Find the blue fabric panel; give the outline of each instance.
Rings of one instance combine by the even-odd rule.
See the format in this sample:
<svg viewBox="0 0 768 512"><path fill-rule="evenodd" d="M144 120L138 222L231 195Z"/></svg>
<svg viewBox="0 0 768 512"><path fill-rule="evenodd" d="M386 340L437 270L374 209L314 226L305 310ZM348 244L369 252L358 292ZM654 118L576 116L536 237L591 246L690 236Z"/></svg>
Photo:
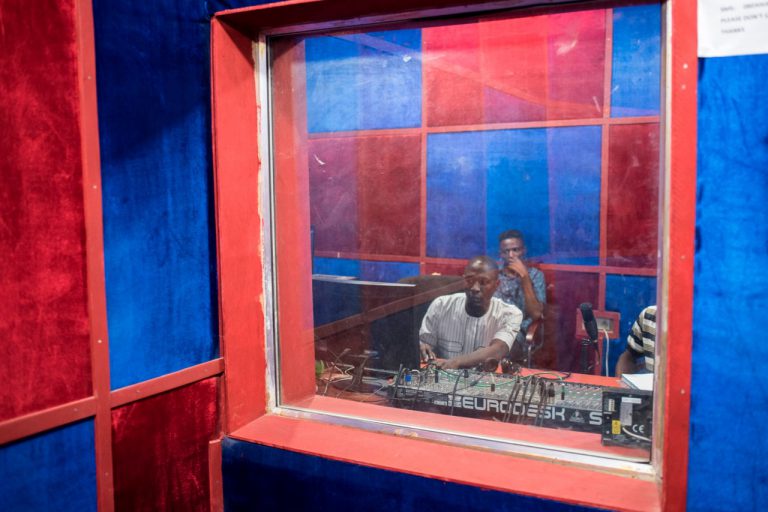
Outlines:
<svg viewBox="0 0 768 512"><path fill-rule="evenodd" d="M0 508L7 511L33 512L37 511L78 512L97 510L96 493L96 475L93 424L92 419L80 422L32 436L0 448Z"/></svg>
<svg viewBox="0 0 768 512"><path fill-rule="evenodd" d="M427 137L427 255L435 257L456 258L466 258L485 253L485 184L486 168L484 132L434 134ZM493 254L499 253L497 244Z"/></svg>
<svg viewBox="0 0 768 512"><path fill-rule="evenodd" d="M524 129L486 132L484 137L487 171L486 250L489 255L498 255L498 235L503 231L509 229L518 229L524 232L528 256L534 258L550 253L550 214L548 172L547 129Z"/></svg>
<svg viewBox="0 0 768 512"><path fill-rule="evenodd" d="M597 509L474 487L332 460L226 438L222 442L222 466L225 509L229 512L260 510L278 510L325 511L339 509L372 512L412 511L417 512L459 510L463 512L485 511L504 512L521 511L560 512L593 511Z"/></svg>
<svg viewBox="0 0 768 512"><path fill-rule="evenodd" d="M359 57L359 47L354 41L328 36L307 38L305 45L306 70L307 123L309 132L321 132L351 130L357 129L360 123L358 118L359 100L353 85L357 82L357 72Z"/></svg>
<svg viewBox="0 0 768 512"><path fill-rule="evenodd" d="M360 261L351 259L314 257L313 260L313 274L319 274L354 277L359 278L361 274L361 270Z"/></svg>
<svg viewBox="0 0 768 512"><path fill-rule="evenodd" d="M657 303L657 280L653 277L621 275L607 275L606 282L606 298L605 310L620 313L620 332L619 339L612 342L610 350L610 360L607 367L613 372L620 353L626 349L626 339L636 318L644 308Z"/></svg>
<svg viewBox="0 0 768 512"><path fill-rule="evenodd" d="M362 312L361 295L361 286L344 281L328 281L313 279L312 285L313 297L313 317L315 326L327 324Z"/></svg>
<svg viewBox="0 0 768 512"><path fill-rule="evenodd" d="M658 115L660 110L661 36L661 8L659 4L615 8L613 12L613 39L611 117Z"/></svg>
<svg viewBox="0 0 768 512"><path fill-rule="evenodd" d="M763 336L768 308L768 127L768 102L764 99L768 78L768 55L700 59L698 96L697 243L695 256L690 444L688 471L688 511L766 510L768 503L768 438L765 434L768 412L764 382L768 348Z"/></svg>
<svg viewBox="0 0 768 512"><path fill-rule="evenodd" d="M239 8L265 4L274 3L281 0L207 0L204 2L207 6L208 12L212 15L219 11Z"/></svg>
<svg viewBox="0 0 768 512"><path fill-rule="evenodd" d="M421 35L420 30L396 30L392 31L315 37L306 39L307 120L309 132L320 132L411 127L419 126L421 122Z"/></svg>
<svg viewBox="0 0 768 512"><path fill-rule="evenodd" d="M601 128L596 126L580 127L555 128L547 130L549 183L551 219L551 250L549 255L541 260L552 263L594 265L598 264L600 228L601 156Z"/></svg>
<svg viewBox="0 0 768 512"><path fill-rule="evenodd" d="M396 282L403 278L417 276L419 275L419 264L415 263L395 262L367 261L361 261L361 277L363 280L384 282Z"/></svg>
<svg viewBox="0 0 768 512"><path fill-rule="evenodd" d="M396 282L403 278L419 275L419 265L415 263L356 260L340 258L330 258L314 257L313 274L319 274L355 277L362 280L385 282Z"/></svg>
<svg viewBox="0 0 768 512"><path fill-rule="evenodd" d="M160 0L147 5L127 0L94 1L103 201L105 269L110 343L111 388L119 388L207 361L218 355L214 229L212 210L209 62L209 21L204 2L189 3L178 0Z"/></svg>

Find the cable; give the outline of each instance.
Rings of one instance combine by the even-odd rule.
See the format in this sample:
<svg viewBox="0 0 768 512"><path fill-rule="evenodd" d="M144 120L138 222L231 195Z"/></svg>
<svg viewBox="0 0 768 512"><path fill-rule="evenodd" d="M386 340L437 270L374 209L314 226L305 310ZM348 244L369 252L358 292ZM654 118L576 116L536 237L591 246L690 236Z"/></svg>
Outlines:
<svg viewBox="0 0 768 512"><path fill-rule="evenodd" d="M610 338L607 330L603 328L602 330L605 336L606 343L605 356L605 366L606 376L611 376L610 361Z"/></svg>
<svg viewBox="0 0 768 512"><path fill-rule="evenodd" d="M344 373L339 367L338 364L343 356L350 352L351 350L348 346L340 353L336 356L329 348L328 350L331 354L335 356L334 360L331 364L331 369L330 367L331 373L335 367L339 372ZM323 396L327 395L328 388L331 382L331 376L330 374L326 380L325 389L324 387Z"/></svg>
<svg viewBox="0 0 768 512"><path fill-rule="evenodd" d="M630 432L626 427L622 427L622 432L631 437L650 443L652 439Z"/></svg>
<svg viewBox="0 0 768 512"><path fill-rule="evenodd" d="M543 411L547 401L548 396L547 393L547 385L544 379L539 379L539 391L540 395L539 404L536 417L534 419L534 427L539 421L539 417L541 417L541 424L543 427L543 420L544 418Z"/></svg>
<svg viewBox="0 0 768 512"><path fill-rule="evenodd" d="M521 379L515 376L515 381L509 395L507 400L508 408L503 421L507 423L511 415L514 401L512 400L516 400L518 391L522 385L521 383Z"/></svg>
<svg viewBox="0 0 768 512"><path fill-rule="evenodd" d="M536 377L533 377L530 382L531 393L526 404L522 415L518 418L520 423L525 423L525 417L530 411L530 406L532 402L536 392L536 388L539 384L540 378ZM525 399L525 393L522 398Z"/></svg>
<svg viewBox="0 0 768 512"><path fill-rule="evenodd" d="M515 423L520 423L522 418L525 414L526 410L525 409L525 399L528 389L530 385L530 379L526 379L522 387L522 394L520 400L520 402L523 408L520 415L515 418Z"/></svg>
<svg viewBox="0 0 768 512"><path fill-rule="evenodd" d="M427 365L424 369L424 376L419 371L419 376L418 383L411 405L411 409L415 410L418 401L420 389L422 384L422 380L427 380L429 376L429 368L435 363L427 363Z"/></svg>
<svg viewBox="0 0 768 512"><path fill-rule="evenodd" d="M456 375L456 379L452 393L451 405L450 412L451 417L453 414L455 403L457 390L459 381L460 381L461 377L460 375Z"/></svg>
<svg viewBox="0 0 768 512"><path fill-rule="evenodd" d="M395 377L393 393L393 396L392 396L395 401L399 400L398 396L398 392L399 382L405 368L402 363L400 364L398 372L396 376Z"/></svg>

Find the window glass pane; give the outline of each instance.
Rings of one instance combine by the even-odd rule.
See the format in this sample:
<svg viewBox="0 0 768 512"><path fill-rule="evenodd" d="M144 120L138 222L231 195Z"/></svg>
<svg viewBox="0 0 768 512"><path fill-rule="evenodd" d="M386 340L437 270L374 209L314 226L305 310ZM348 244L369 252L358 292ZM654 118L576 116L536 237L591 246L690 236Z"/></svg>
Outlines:
<svg viewBox="0 0 768 512"><path fill-rule="evenodd" d="M629 374L652 372L655 355L655 316L658 268L661 72L660 5L653 4L618 8L521 11L269 39L277 268L280 391L283 404L308 404L315 395L437 414L492 420L512 439L521 432L510 426L559 430L565 445L610 456L647 460L650 452L652 393L632 389L616 375L617 366ZM548 435L544 444L559 444Z"/></svg>

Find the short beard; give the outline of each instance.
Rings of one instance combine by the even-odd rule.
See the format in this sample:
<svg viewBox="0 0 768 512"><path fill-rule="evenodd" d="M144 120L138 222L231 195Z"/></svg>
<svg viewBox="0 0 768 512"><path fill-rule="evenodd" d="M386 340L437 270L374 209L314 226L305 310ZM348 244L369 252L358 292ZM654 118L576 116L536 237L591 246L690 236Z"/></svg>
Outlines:
<svg viewBox="0 0 768 512"><path fill-rule="evenodd" d="M478 305L474 305L467 297L467 301L465 306L465 310L468 315L474 317L482 317L486 313L487 309L484 304Z"/></svg>

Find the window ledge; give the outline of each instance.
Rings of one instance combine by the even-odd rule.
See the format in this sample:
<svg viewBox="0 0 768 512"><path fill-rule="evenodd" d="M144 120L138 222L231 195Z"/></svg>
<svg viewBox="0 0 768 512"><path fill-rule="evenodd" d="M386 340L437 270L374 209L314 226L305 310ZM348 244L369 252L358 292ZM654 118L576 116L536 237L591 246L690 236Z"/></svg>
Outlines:
<svg viewBox="0 0 768 512"><path fill-rule="evenodd" d="M405 437L401 437L342 426L270 414L261 417L230 434L232 438L290 451L460 484L578 505L626 511L661 511L657 482L590 469L565 466L554 463ZM465 461L460 467L455 464L456 459ZM386 441L386 450L381 448Z"/></svg>

